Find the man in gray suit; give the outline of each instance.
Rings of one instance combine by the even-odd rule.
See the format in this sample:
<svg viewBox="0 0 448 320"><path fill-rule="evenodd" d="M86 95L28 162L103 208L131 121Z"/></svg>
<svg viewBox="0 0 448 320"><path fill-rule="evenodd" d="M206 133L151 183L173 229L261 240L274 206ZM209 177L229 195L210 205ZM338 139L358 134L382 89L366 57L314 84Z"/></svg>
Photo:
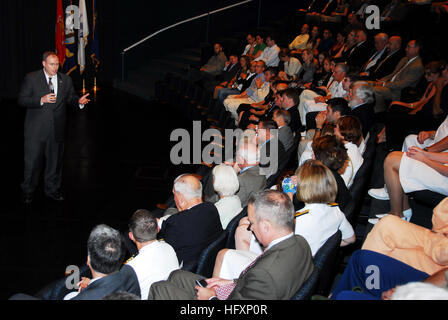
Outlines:
<svg viewBox="0 0 448 320"><path fill-rule="evenodd" d="M294 142L294 136L290 127L288 126L291 121L291 116L288 110L281 109L277 109L274 113L272 118L276 123L278 127L278 139L283 145L286 151L287 151L293 146Z"/></svg>
<svg viewBox="0 0 448 320"><path fill-rule="evenodd" d="M44 52L42 59L43 69L27 74L19 93L18 104L27 108L24 129L25 142L24 155L25 164L24 173L24 181L21 186L23 191L23 202L31 203L33 199L33 194L37 186L44 157L46 161L45 176L45 191L46 195L58 201L64 200L60 190L61 185L62 165L66 116L66 105L74 105L78 104L81 108L88 103L87 94L80 98L76 94L70 77L58 72L59 64L58 56L53 52Z"/></svg>
<svg viewBox="0 0 448 320"><path fill-rule="evenodd" d="M245 207L248 203L249 198L252 193L262 190L266 187L266 176L261 174L257 153L257 146L252 143L245 143L240 145L236 154L236 164L234 168L238 171L238 179L240 186L239 191L235 194L240 198L242 207Z"/></svg>
<svg viewBox="0 0 448 320"><path fill-rule="evenodd" d="M375 113L386 111L386 107L385 100L393 101L394 100L400 100L402 89L409 87L415 87L424 73L424 69L421 58L419 56L421 45L417 40L410 40L406 48L406 56L401 59L394 71L390 74L375 82L372 82L376 97Z"/></svg>
<svg viewBox="0 0 448 320"><path fill-rule="evenodd" d="M239 183L239 190L236 194L240 199L242 207L245 207L251 194L265 188L266 186L266 176L261 174L257 153L257 147L254 142L245 142L238 146L235 157L235 163L226 163L232 165L237 175ZM204 184L204 201L215 203L219 200L219 197L214 190L212 178L209 178Z"/></svg>
<svg viewBox="0 0 448 320"><path fill-rule="evenodd" d="M262 254L242 272L238 279L228 280L217 278L206 279L206 284L200 286L196 284L196 280L201 280L201 276L181 270L172 272L168 280L154 283L150 290L149 299L156 300L190 300L194 299L205 300L213 299L226 300L241 300L245 299L260 300L286 300L292 297L313 272L314 266L310 248L305 239L299 235L294 235L294 210L292 202L282 192L271 190L264 190L251 196L248 207L248 217L250 224L250 228L260 243L266 248Z"/></svg>

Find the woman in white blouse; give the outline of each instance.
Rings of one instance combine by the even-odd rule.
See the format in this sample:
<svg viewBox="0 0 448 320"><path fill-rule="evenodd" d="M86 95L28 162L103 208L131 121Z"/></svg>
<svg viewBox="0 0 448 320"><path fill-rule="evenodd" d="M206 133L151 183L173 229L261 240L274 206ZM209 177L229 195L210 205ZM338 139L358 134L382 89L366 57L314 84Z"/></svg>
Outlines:
<svg viewBox="0 0 448 320"><path fill-rule="evenodd" d="M280 71L278 75L282 80L296 80L299 73L302 67L302 65L298 59L294 57L291 56L290 51L290 50L286 48L282 48L279 53L279 56L280 60L284 62L284 71Z"/></svg>

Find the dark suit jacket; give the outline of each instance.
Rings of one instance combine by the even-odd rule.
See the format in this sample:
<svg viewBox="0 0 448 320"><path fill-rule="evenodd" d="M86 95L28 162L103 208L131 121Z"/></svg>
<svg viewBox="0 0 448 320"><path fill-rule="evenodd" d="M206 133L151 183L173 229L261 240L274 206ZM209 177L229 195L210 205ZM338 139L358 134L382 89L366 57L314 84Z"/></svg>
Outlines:
<svg viewBox="0 0 448 320"><path fill-rule="evenodd" d="M203 202L187 210L174 214L163 222L158 238L162 238L173 247L177 255L179 261L183 261L184 265L190 262L197 261L203 249L218 237L222 231L222 227L217 209L212 203Z"/></svg>
<svg viewBox="0 0 448 320"><path fill-rule="evenodd" d="M109 294L119 291L128 292L136 295L140 297L140 288L137 276L135 272L131 266L124 265L120 271L97 280L91 284L90 284L84 289L75 297L70 300L100 300Z"/></svg>
<svg viewBox="0 0 448 320"><path fill-rule="evenodd" d="M357 117L360 121L362 126L363 137L365 138L370 129L374 123L375 122L374 105L375 104L369 104L365 103L351 110L352 115Z"/></svg>
<svg viewBox="0 0 448 320"><path fill-rule="evenodd" d="M351 49L348 53L348 56L346 60L346 61L349 66L361 68L370 57L369 54L371 51L371 45L370 43L367 39L365 42L360 45L355 47L352 52Z"/></svg>
<svg viewBox="0 0 448 320"><path fill-rule="evenodd" d="M40 101L41 97L50 93L50 92L43 69L38 71L33 72L26 75L24 82L19 93L18 104L27 108L24 129L25 139L46 140L54 133L54 137L56 141L63 141L65 133L66 113L66 105L73 105L77 104L79 98L76 94L70 76L57 72L58 84L57 99L55 104L46 104L40 105Z"/></svg>
<svg viewBox="0 0 448 320"><path fill-rule="evenodd" d="M251 84L253 80L257 75L256 72L245 79L243 79L240 77L238 77L236 81L238 84L242 84L242 88L241 88L240 92L244 92Z"/></svg>
<svg viewBox="0 0 448 320"><path fill-rule="evenodd" d="M230 300L241 300L245 299L258 300L284 300L291 299L298 290L311 274L314 269L314 265L310 247L305 239L299 235L295 235L275 245L258 258L252 268L239 278L236 286L228 298Z"/></svg>
<svg viewBox="0 0 448 320"><path fill-rule="evenodd" d="M237 73L241 67L240 66L239 62L237 62L231 69L230 66L219 75L216 78L216 80L223 81L227 81L227 82L233 79L233 78Z"/></svg>
<svg viewBox="0 0 448 320"><path fill-rule="evenodd" d="M300 118L300 113L298 109L298 105L295 105L288 109L291 117L291 121L289 125L293 133L298 134L302 126Z"/></svg>
<svg viewBox="0 0 448 320"><path fill-rule="evenodd" d="M387 56L379 62L372 68L369 71L369 79L374 80L380 79L385 76L391 74L394 70L403 56L403 53L400 49L392 54Z"/></svg>
<svg viewBox="0 0 448 320"><path fill-rule="evenodd" d="M363 66L362 67L361 72L368 71L370 71L369 72L373 70L386 58L388 54L387 49L386 49L379 53L378 52L375 48L374 51L369 54ZM367 65L371 57L375 57L373 56L377 54L379 54L379 57L374 65L370 66L367 70Z"/></svg>

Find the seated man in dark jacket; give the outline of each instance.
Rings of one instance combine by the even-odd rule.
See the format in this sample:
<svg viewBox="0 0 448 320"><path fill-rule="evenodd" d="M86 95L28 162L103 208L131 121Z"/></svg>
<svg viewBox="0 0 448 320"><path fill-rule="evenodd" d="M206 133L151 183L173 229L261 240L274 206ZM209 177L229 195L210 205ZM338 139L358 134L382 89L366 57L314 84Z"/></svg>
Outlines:
<svg viewBox="0 0 448 320"><path fill-rule="evenodd" d="M351 92L350 97L348 104L352 111L351 112L352 115L358 117L362 125L363 137L366 138L367 134L375 122L374 106L375 102L375 93L373 88L368 82L362 81L358 81L351 84L350 89Z"/></svg>
<svg viewBox="0 0 448 320"><path fill-rule="evenodd" d="M140 289L137 276L132 268L126 265L122 267L125 253L125 247L123 238L120 232L106 225L102 224L95 227L91 232L88 241L87 248L88 252L87 261L87 265L90 269L91 279L83 277L79 285L79 290L70 292L65 296L64 300L99 300L112 293L119 291L132 293L140 297ZM79 279L73 278L73 284L68 277L64 278L45 288L47 292L52 290L61 293L68 292L67 283L74 285L77 289ZM11 300L27 300L48 299L54 299L53 294L47 294L42 291L34 297L22 294L18 294L12 297ZM58 297L62 300L63 296Z"/></svg>
<svg viewBox="0 0 448 320"><path fill-rule="evenodd" d="M81 284L81 292L72 299L75 300L98 300L111 293L118 291L123 291L132 293L140 296L140 289L137 276L132 268L125 265L120 269L123 263L125 252L124 241L120 232L106 225L102 224L95 227L90 234L87 247L88 251L87 264L89 267L92 275L92 279L84 278Z"/></svg>
<svg viewBox="0 0 448 320"><path fill-rule="evenodd" d="M172 215L161 224L161 228L158 235L158 239L163 239L175 249L179 262L183 261L183 265L190 264L194 264L198 259L203 249L218 237L222 231L222 227L218 211L212 203L203 202L202 197L202 184L197 178L189 174L184 174L175 179L173 189L174 199L179 212Z"/></svg>

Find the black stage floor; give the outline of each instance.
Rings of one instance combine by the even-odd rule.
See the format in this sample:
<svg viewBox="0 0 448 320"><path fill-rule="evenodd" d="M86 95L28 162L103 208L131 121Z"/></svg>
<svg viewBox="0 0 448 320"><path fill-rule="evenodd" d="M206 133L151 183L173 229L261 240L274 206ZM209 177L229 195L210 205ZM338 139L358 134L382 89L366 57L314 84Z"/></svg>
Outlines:
<svg viewBox="0 0 448 320"><path fill-rule="evenodd" d="M20 184L23 177L23 123L25 111L13 100L2 100L1 105L3 116L1 140L2 150L0 184L1 188L0 217L2 222L0 268L3 279L0 288L0 300L6 299L14 293L21 292L32 294L51 281L62 277L67 266L84 264L87 256L86 242L91 229L97 224L104 223L123 231L126 227L128 219L135 210L141 208L153 209L157 203L164 202L171 195L172 181L176 176L189 170L188 166L173 166L170 161L170 133L175 128L188 128L192 123L173 113L169 106L154 102L145 101L110 88L104 88L95 95L84 110L69 107L63 178L63 187L67 200L60 204L45 197L41 185L31 206L27 207L20 203Z"/></svg>

